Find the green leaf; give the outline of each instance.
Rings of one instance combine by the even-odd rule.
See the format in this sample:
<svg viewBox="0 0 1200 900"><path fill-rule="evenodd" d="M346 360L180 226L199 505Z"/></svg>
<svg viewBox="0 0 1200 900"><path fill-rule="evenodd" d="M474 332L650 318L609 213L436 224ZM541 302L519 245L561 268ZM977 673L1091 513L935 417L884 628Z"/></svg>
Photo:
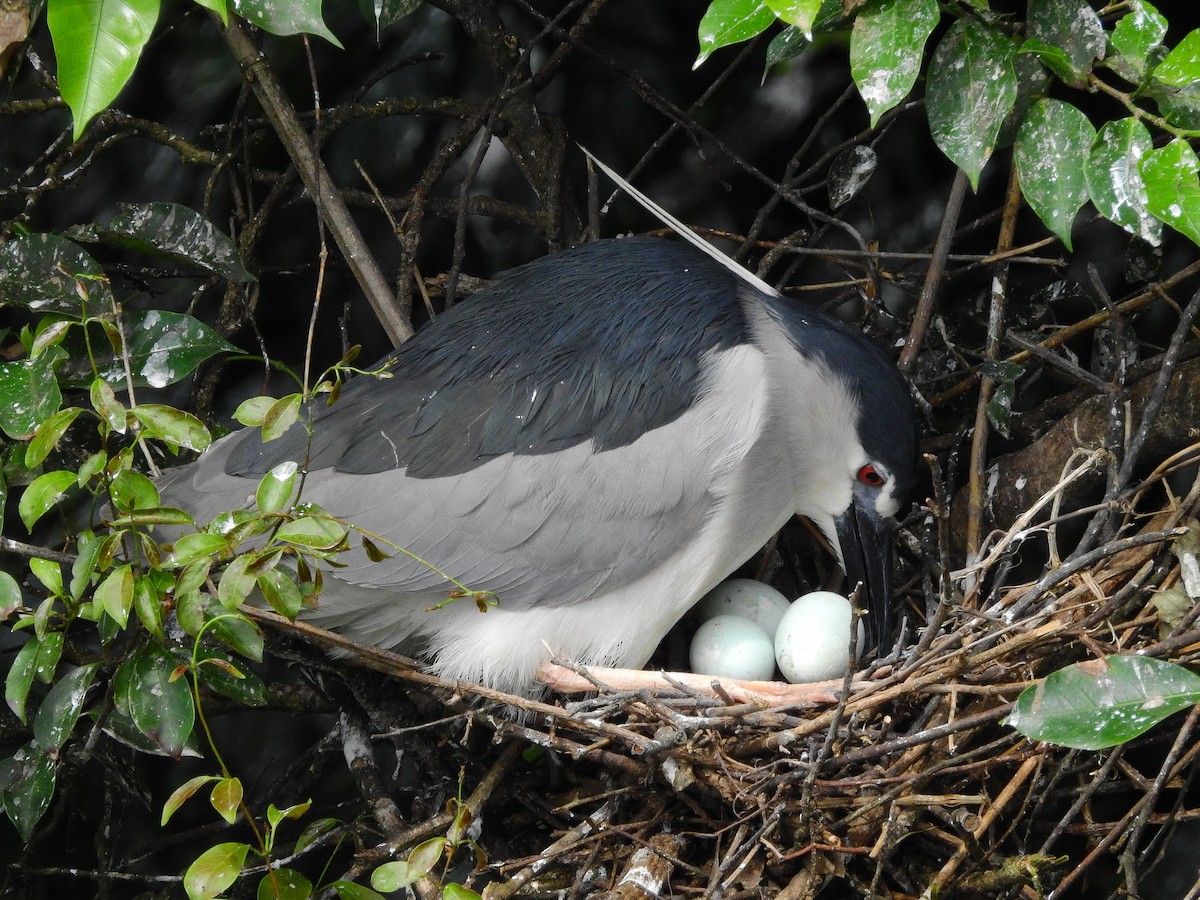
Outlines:
<svg viewBox="0 0 1200 900"><path fill-rule="evenodd" d="M267 704L267 693L265 685L257 675L234 664L232 657L221 648L211 647L202 647L196 651L199 664L198 672L204 686L249 707L261 707Z"/></svg>
<svg viewBox="0 0 1200 900"><path fill-rule="evenodd" d="M46 684L50 684L54 677L64 647L65 635L61 632L50 632L41 637L37 642L37 655L34 667L34 674L36 678Z"/></svg>
<svg viewBox="0 0 1200 900"><path fill-rule="evenodd" d="M304 516L285 523L276 534L277 540L315 549L331 549L343 540L345 533L345 527L331 518L323 516Z"/></svg>
<svg viewBox="0 0 1200 900"><path fill-rule="evenodd" d="M139 619L147 630L157 637L162 637L164 620L163 595L149 576L139 576L135 579L133 605Z"/></svg>
<svg viewBox="0 0 1200 900"><path fill-rule="evenodd" d="M232 0L231 7L234 13L272 34L285 36L303 33L313 34L323 38L341 49L342 45L324 24L321 14L321 0L291 0L287 3L277 3L272 0Z"/></svg>
<svg viewBox="0 0 1200 900"><path fill-rule="evenodd" d="M378 40L382 29L390 26L420 8L423 0L359 0L359 10L365 20L373 26Z"/></svg>
<svg viewBox="0 0 1200 900"><path fill-rule="evenodd" d="M267 514L279 512L290 506L296 483L299 470L298 463L286 461L275 466L262 478L256 491L256 505L262 513Z"/></svg>
<svg viewBox="0 0 1200 900"><path fill-rule="evenodd" d="M209 326L187 314L161 310L122 313L122 331L126 336L125 354L129 357L130 369L135 387L165 387L181 380L193 372L200 363L218 353L236 352L240 349L226 341ZM112 386L123 387L126 380L124 361L115 352L95 355L99 377ZM72 366L65 379L70 386L83 387L91 384L91 369Z"/></svg>
<svg viewBox="0 0 1200 900"><path fill-rule="evenodd" d="M1015 46L1010 39L977 21L961 18L950 29L940 42L934 54L929 73L927 93L927 108L931 131L938 146L952 161L966 172L973 188L977 188L980 173L994 150L1000 126L1017 97L1017 81L1013 66Z"/></svg>
<svg viewBox="0 0 1200 900"><path fill-rule="evenodd" d="M93 663L71 670L53 685L39 707L33 723L34 737L40 747L52 752L59 750L69 737L81 713L99 663Z"/></svg>
<svg viewBox="0 0 1200 900"><path fill-rule="evenodd" d="M233 418L241 424L248 426L261 426L264 421L266 414L276 402L276 398L265 396L256 396L243 401L233 413Z"/></svg>
<svg viewBox="0 0 1200 900"><path fill-rule="evenodd" d="M313 885L303 874L291 868L281 867L270 871L260 880L257 890L257 900L306 900L313 896Z"/></svg>
<svg viewBox="0 0 1200 900"><path fill-rule="evenodd" d="M300 590L287 572L274 569L260 576L256 583L263 595L274 610L286 617L294 620L301 608L303 600Z"/></svg>
<svg viewBox="0 0 1200 900"><path fill-rule="evenodd" d="M20 588L16 580L7 572L0 570L0 621L8 619L20 606L23 600Z"/></svg>
<svg viewBox="0 0 1200 900"><path fill-rule="evenodd" d="M1151 62L1151 54L1159 47L1168 27L1167 21L1147 0L1130 0L1130 12L1117 22L1109 38L1110 52L1106 62L1118 75L1135 84L1141 84L1144 80Z"/></svg>
<svg viewBox="0 0 1200 900"><path fill-rule="evenodd" d="M277 829L281 823L287 819L300 819L311 807L311 799L302 803L289 806L283 809L279 809L273 803L269 804L267 812L267 821L272 829Z"/></svg>
<svg viewBox="0 0 1200 900"><path fill-rule="evenodd" d="M860 12L853 25L850 50L851 74L868 108L872 127L878 122L880 116L906 97L915 83L919 73L926 42L941 15L936 0L876 0Z"/></svg>
<svg viewBox="0 0 1200 900"><path fill-rule="evenodd" d="M236 822L238 811L243 795L243 789L240 780L235 777L227 777L219 780L214 787L210 796L211 805L226 822L232 825Z"/></svg>
<svg viewBox="0 0 1200 900"><path fill-rule="evenodd" d="M39 642L35 639L31 639L22 646L15 656L6 675L5 682L5 696L7 704L14 714L23 724L26 720L26 706L29 692L33 684L39 652Z"/></svg>
<svg viewBox="0 0 1200 900"><path fill-rule="evenodd" d="M125 433L127 427L126 418L126 409L117 398L111 386L101 378L95 378L91 384L89 390L89 397L93 407L112 431L121 434Z"/></svg>
<svg viewBox="0 0 1200 900"><path fill-rule="evenodd" d="M195 712L191 692L185 679L172 679L172 674L180 662L157 643L151 642L136 648L118 668L114 679L116 704L128 714L137 728L166 754L178 759L194 726Z"/></svg>
<svg viewBox="0 0 1200 900"><path fill-rule="evenodd" d="M262 424L262 441L265 443L282 436L297 421L302 400L302 395L294 393L274 401L264 414Z"/></svg>
<svg viewBox="0 0 1200 900"><path fill-rule="evenodd" d="M716 50L751 39L776 22L776 15L763 0L712 0L698 27L698 35L700 51L692 69L699 68Z"/></svg>
<svg viewBox="0 0 1200 900"><path fill-rule="evenodd" d="M212 632L216 638L239 654L257 662L262 661L264 643L261 632L252 621L240 615L225 614L213 622Z"/></svg>
<svg viewBox="0 0 1200 900"><path fill-rule="evenodd" d="M92 117L109 106L130 78L155 25L159 9L159 0L56 0L48 4L47 21L53 39L58 68L59 90L74 116L73 138L77 140Z"/></svg>
<svg viewBox="0 0 1200 900"><path fill-rule="evenodd" d="M1155 246L1161 242L1162 223L1150 213L1146 186L1139 167L1140 159L1153 148L1149 131L1137 118L1131 117L1106 123L1093 143L1085 171L1087 189L1092 202L1106 218Z"/></svg>
<svg viewBox="0 0 1200 900"><path fill-rule="evenodd" d="M1062 67L1051 66L1057 75L1069 84L1080 87L1084 85L1094 60L1104 55L1106 48L1106 37L1099 15L1083 0L1029 0L1027 15L1027 36L1035 41L1063 50Z"/></svg>
<svg viewBox="0 0 1200 900"><path fill-rule="evenodd" d="M1175 48L1171 50L1159 65L1153 70L1153 77L1159 82L1172 88L1188 88L1200 80L1200 29L1188 33Z"/></svg>
<svg viewBox="0 0 1200 900"><path fill-rule="evenodd" d="M164 805L160 821L160 827L166 825L177 810L202 787L209 783L219 781L219 776L209 775L200 775L190 779L174 791L172 793Z"/></svg>
<svg viewBox="0 0 1200 900"><path fill-rule="evenodd" d="M436 837L428 840L414 848L407 859L383 864L372 872L370 880L373 888L384 893L389 893L410 886L430 873L441 857L447 843L444 837Z"/></svg>
<svg viewBox="0 0 1200 900"><path fill-rule="evenodd" d="M1096 133L1084 114L1074 107L1061 101L1047 99L1038 102L1031 108L1019 130L1015 146L1015 160L1023 196L1049 229L1060 238L1068 250L1072 250L1071 229L1078 211L1087 200L1085 164Z"/></svg>
<svg viewBox="0 0 1200 900"><path fill-rule="evenodd" d="M383 895L367 887L344 880L338 880L331 884L341 900L386 900Z"/></svg>
<svg viewBox="0 0 1200 900"><path fill-rule="evenodd" d="M236 247L230 239L201 214L185 206L163 201L136 204L119 203L116 214L105 229L95 226L74 229L67 234L81 240L100 241L122 249L145 254L196 267L234 282L250 282L255 279L243 267Z"/></svg>
<svg viewBox="0 0 1200 900"><path fill-rule="evenodd" d="M767 72L774 66L801 56L811 43L800 30L792 26L788 26L773 37L768 45L764 65L763 78L765 82Z"/></svg>
<svg viewBox="0 0 1200 900"><path fill-rule="evenodd" d="M23 841L28 842L38 822L48 809L54 795L56 779L56 759L33 742L18 749L10 760L5 787L1 796L4 808Z"/></svg>
<svg viewBox="0 0 1200 900"><path fill-rule="evenodd" d="M185 534L176 540L172 548L169 560L170 564L176 566L183 566L202 560L218 556L230 548L226 536L201 532Z"/></svg>
<svg viewBox="0 0 1200 900"><path fill-rule="evenodd" d="M206 427L196 417L169 406L154 404L142 404L131 408L130 412L142 425L144 434L159 439L169 444L200 452L207 448L211 443L211 437Z"/></svg>
<svg viewBox="0 0 1200 900"><path fill-rule="evenodd" d="M0 429L13 440L23 440L31 436L42 422L59 410L63 398L54 372L59 357L45 354L34 360L0 363Z"/></svg>
<svg viewBox="0 0 1200 900"><path fill-rule="evenodd" d="M34 576L55 596L61 596L63 592L63 580L61 568L57 562L39 558L30 559L29 566Z"/></svg>
<svg viewBox="0 0 1200 900"><path fill-rule="evenodd" d="M342 824L339 819L328 817L323 817L310 823L304 830L296 842L294 852L299 854L312 845L322 836ZM376 893L371 891L372 896Z"/></svg>
<svg viewBox="0 0 1200 900"><path fill-rule="evenodd" d="M105 611L123 630L126 626L134 597L134 580L131 564L123 564L110 572L97 588L94 597L95 601L102 606Z"/></svg>
<svg viewBox="0 0 1200 900"><path fill-rule="evenodd" d="M1200 701L1200 677L1182 667L1149 657L1130 655L1111 655L1102 660L1083 662L1052 673L1042 682L1022 692L1006 722L1028 738L1085 750L1098 750L1128 742L1167 717Z"/></svg>
<svg viewBox="0 0 1200 900"><path fill-rule="evenodd" d="M227 610L234 610L245 601L254 587L256 576L248 571L256 561L256 557L251 553L234 558L221 575L218 584L218 601Z"/></svg>
<svg viewBox="0 0 1200 900"><path fill-rule="evenodd" d="M235 882L240 872L250 848L248 844L237 842L228 842L213 846L200 855L188 868L184 875L184 888L190 900L210 900L223 892Z"/></svg>
<svg viewBox="0 0 1200 900"><path fill-rule="evenodd" d="M1139 168L1146 186L1148 210L1155 216L1200 245L1200 183L1197 179L1200 163L1195 153L1184 139L1178 138L1161 148L1144 153Z"/></svg>
<svg viewBox="0 0 1200 900"><path fill-rule="evenodd" d="M20 235L0 247L0 306L11 305L23 307L34 312L58 312L78 317L89 311L106 311L112 308L112 295L103 270L95 260L75 243L53 234ZM86 291L90 309L84 310L80 291Z"/></svg>
<svg viewBox="0 0 1200 900"><path fill-rule="evenodd" d="M822 0L766 0L767 4L778 19L801 30L806 37L811 40L813 27L822 4Z"/></svg>
<svg viewBox="0 0 1200 900"><path fill-rule="evenodd" d="M75 485L76 479L74 473L62 470L42 474L30 484L22 495L18 504L18 512L27 529L31 531L38 520L64 497L67 489Z"/></svg>
<svg viewBox="0 0 1200 900"><path fill-rule="evenodd" d="M195 525L194 520L190 514L180 509L173 507L149 507L134 511L113 521L112 526L117 527L164 525L177 526Z"/></svg>
<svg viewBox="0 0 1200 900"><path fill-rule="evenodd" d="M482 896L476 892L462 885L455 883L450 883L443 887L442 896L443 900L483 900Z"/></svg>

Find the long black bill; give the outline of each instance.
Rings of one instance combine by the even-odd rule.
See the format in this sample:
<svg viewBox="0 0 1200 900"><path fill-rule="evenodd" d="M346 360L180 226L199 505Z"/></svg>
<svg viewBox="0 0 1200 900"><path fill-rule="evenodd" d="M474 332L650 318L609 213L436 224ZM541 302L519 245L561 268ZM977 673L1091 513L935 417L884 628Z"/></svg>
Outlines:
<svg viewBox="0 0 1200 900"><path fill-rule="evenodd" d="M834 521L851 591L858 585L862 585L858 600L865 610L867 649L878 646L881 652L889 648L893 621L892 560L892 539L896 525L892 518L881 517L868 504L871 498L856 496L849 509Z"/></svg>

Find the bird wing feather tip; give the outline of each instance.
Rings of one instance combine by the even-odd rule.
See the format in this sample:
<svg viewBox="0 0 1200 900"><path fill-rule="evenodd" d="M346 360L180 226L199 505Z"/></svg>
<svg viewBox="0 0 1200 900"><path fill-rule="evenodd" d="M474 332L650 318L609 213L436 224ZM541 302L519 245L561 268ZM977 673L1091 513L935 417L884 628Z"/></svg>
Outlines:
<svg viewBox="0 0 1200 900"><path fill-rule="evenodd" d="M779 292L759 277L693 232L688 226L634 186L583 146L578 144L581 151L626 193L678 235L713 259L743 280L757 289L771 296L777 296Z"/></svg>

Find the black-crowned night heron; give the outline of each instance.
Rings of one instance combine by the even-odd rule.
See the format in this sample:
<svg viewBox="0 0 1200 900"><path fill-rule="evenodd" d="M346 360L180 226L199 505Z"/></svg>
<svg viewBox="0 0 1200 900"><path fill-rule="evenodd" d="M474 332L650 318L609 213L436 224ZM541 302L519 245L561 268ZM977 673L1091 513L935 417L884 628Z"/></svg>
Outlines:
<svg viewBox="0 0 1200 900"><path fill-rule="evenodd" d="M796 512L806 516L834 543L852 584L862 582L870 641L887 641L891 627L891 521L914 481L917 433L909 394L895 367L863 336L821 312L753 286L694 248L658 239L632 238L586 244L505 273L473 298L448 310L392 354L391 379L354 378L333 406L316 408L312 441L301 426L265 446L255 429L232 434L166 480L164 501L204 516L245 505L262 474L287 459L308 465L303 497L430 562L475 590L494 591L499 604L482 614L468 598L442 605L451 588L441 575L405 554L374 563L355 548L326 576L319 607L306 618L370 644L421 652L438 675L526 693L538 666L554 654L588 665L643 666L665 633L701 596L747 559Z"/></svg>

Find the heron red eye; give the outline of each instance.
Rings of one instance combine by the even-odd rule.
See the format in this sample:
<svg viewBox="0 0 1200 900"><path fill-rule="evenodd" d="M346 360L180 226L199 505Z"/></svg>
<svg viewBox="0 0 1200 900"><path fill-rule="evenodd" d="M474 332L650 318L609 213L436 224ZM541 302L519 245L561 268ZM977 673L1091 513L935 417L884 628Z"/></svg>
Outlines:
<svg viewBox="0 0 1200 900"><path fill-rule="evenodd" d="M859 481L868 486L873 487L877 487L882 486L885 482L885 478L877 471L873 465L868 464L861 467L857 474Z"/></svg>

